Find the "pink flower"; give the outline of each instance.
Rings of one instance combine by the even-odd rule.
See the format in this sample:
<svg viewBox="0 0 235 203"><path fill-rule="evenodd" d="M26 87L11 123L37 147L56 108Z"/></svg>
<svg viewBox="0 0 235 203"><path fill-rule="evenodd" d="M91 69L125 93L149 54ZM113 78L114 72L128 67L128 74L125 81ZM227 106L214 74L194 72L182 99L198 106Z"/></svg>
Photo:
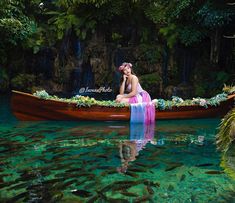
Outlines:
<svg viewBox="0 0 235 203"><path fill-rule="evenodd" d="M125 62L123 63L122 64L119 68L120 73L126 66L129 66L131 69L132 65L133 64Z"/></svg>

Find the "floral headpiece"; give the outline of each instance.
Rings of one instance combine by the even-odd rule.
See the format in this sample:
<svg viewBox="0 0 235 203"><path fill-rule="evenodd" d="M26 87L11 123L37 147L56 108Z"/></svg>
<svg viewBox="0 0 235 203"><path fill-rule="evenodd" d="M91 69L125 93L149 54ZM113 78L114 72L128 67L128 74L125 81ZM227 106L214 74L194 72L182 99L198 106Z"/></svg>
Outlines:
<svg viewBox="0 0 235 203"><path fill-rule="evenodd" d="M120 73L126 66L129 66L131 69L132 65L133 64L125 62L123 63L122 64L119 68Z"/></svg>

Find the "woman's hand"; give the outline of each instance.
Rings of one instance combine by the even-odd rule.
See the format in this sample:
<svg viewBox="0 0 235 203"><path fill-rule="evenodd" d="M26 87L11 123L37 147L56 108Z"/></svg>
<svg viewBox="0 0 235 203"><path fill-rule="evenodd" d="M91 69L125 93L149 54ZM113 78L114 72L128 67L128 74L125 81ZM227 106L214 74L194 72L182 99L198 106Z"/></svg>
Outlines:
<svg viewBox="0 0 235 203"><path fill-rule="evenodd" d="M128 78L128 76L124 74L123 75L123 82L127 82L126 81Z"/></svg>
<svg viewBox="0 0 235 203"><path fill-rule="evenodd" d="M117 96L115 101L119 103L121 102L122 98L124 98L124 96L123 95L119 95Z"/></svg>

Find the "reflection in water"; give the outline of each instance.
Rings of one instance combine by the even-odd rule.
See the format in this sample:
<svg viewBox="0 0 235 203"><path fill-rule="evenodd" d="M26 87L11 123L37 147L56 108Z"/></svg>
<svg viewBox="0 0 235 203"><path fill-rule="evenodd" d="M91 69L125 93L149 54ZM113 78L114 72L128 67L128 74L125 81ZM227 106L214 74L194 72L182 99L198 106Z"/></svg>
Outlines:
<svg viewBox="0 0 235 203"><path fill-rule="evenodd" d="M129 162L136 160L136 158L139 154L140 151L144 148L147 143L156 144L153 140L154 137L155 123L147 125L142 123L131 123L130 126L130 140L124 140L120 143L119 147L119 151L121 160L121 167L117 167L118 172L123 173L125 173L127 170Z"/></svg>
<svg viewBox="0 0 235 203"><path fill-rule="evenodd" d="M234 147L228 156L223 157L225 166L219 167L221 154L216 151L215 140L215 128L219 122L202 120L198 121L170 121L158 122L157 127L132 124L125 122L19 122L0 125L0 202L142 202L146 201L153 202L234 202L234 189L235 182L226 174L235 170Z"/></svg>

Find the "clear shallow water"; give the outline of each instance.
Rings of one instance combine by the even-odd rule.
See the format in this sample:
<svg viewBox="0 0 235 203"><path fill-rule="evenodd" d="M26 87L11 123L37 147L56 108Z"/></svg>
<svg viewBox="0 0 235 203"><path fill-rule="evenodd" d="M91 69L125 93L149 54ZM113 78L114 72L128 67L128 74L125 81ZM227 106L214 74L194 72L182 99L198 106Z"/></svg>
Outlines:
<svg viewBox="0 0 235 203"><path fill-rule="evenodd" d="M155 126L147 126L131 125L126 122L18 122L11 113L9 107L9 97L3 96L0 99L0 190L0 202L146 202L235 202L235 181L220 166L222 155L216 150L215 141L216 129L220 120L210 119L179 121L165 121L157 122Z"/></svg>

